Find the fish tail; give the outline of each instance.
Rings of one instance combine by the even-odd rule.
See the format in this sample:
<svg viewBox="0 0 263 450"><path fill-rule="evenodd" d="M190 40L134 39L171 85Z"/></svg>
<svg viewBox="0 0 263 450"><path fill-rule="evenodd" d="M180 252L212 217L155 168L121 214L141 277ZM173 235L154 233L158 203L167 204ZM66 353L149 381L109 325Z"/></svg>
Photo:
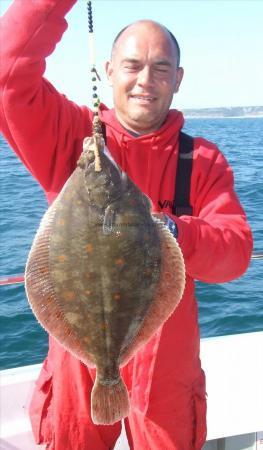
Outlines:
<svg viewBox="0 0 263 450"><path fill-rule="evenodd" d="M101 425L110 425L128 416L130 407L127 389L121 377L115 380L109 381L99 380L97 377L91 393L91 415L94 424Z"/></svg>

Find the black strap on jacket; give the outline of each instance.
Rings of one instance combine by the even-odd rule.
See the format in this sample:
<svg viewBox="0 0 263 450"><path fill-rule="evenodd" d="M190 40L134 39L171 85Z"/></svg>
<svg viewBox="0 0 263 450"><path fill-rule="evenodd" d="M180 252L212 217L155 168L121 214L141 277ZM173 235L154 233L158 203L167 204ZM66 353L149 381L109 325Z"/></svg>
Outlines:
<svg viewBox="0 0 263 450"><path fill-rule="evenodd" d="M179 132L179 149L178 158L177 171L175 179L175 196L174 194L172 213L177 216L186 215L192 215L193 209L190 203L190 194L191 180L193 157L194 143L193 137L190 136L183 132Z"/></svg>
<svg viewBox="0 0 263 450"><path fill-rule="evenodd" d="M104 122L101 122L101 126L103 138L104 138L105 146L107 145L107 140L106 131L106 127Z"/></svg>
<svg viewBox="0 0 263 450"><path fill-rule="evenodd" d="M181 131L180 130L179 137L179 149L177 169L175 180L175 193L173 201L172 213L177 216L186 215L192 215L193 209L190 203L190 194L191 180L193 157L194 143L194 139L189 135ZM102 123L102 131L104 139L106 145L106 132L105 125L106 124Z"/></svg>

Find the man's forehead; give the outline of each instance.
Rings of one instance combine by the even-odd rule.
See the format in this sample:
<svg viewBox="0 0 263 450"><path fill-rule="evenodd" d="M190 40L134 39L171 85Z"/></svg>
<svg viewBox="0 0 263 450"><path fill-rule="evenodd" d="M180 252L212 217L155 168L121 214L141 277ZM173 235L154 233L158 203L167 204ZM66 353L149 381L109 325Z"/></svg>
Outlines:
<svg viewBox="0 0 263 450"><path fill-rule="evenodd" d="M139 20L135 22L134 22L127 26L125 31L128 31L126 32L133 30L143 29L145 28L147 30L152 29L159 30L163 32L165 32L167 31L164 26L157 22L150 20Z"/></svg>
<svg viewBox="0 0 263 450"><path fill-rule="evenodd" d="M164 40L170 41L170 37L167 31L162 25L150 20L140 20L126 27L126 28L122 33L118 39L116 45L123 43L130 39L130 38L139 39L146 33L148 37L152 35L158 35Z"/></svg>
<svg viewBox="0 0 263 450"><path fill-rule="evenodd" d="M155 53L161 57L169 52L171 55L176 56L176 51L168 32L160 25L150 21L141 21L133 24L126 28L116 42L114 46L113 55L114 53L119 57L123 57L128 52L130 56L135 58L142 47L144 51L150 46Z"/></svg>

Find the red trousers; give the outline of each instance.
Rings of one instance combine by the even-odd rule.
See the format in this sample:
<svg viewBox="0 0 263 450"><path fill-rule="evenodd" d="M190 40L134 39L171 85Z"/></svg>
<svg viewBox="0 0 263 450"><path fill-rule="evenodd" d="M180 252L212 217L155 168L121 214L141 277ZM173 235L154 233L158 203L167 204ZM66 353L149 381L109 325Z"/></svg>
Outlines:
<svg viewBox="0 0 263 450"><path fill-rule="evenodd" d="M164 326L151 340L122 370L122 375L129 392L131 407L130 415L124 420L130 448L136 450L201 450L206 438L206 416L205 377L198 363L182 370L182 366L176 357L175 345L171 344L170 333L173 329L173 319L169 319ZM35 438L38 443L46 443L49 450L112 450L121 432L121 423L119 422L111 426L97 426L92 423L90 413L90 395L95 375L95 369L89 369L50 338L50 348L35 389L30 409L30 415ZM183 357L187 360L187 355Z"/></svg>

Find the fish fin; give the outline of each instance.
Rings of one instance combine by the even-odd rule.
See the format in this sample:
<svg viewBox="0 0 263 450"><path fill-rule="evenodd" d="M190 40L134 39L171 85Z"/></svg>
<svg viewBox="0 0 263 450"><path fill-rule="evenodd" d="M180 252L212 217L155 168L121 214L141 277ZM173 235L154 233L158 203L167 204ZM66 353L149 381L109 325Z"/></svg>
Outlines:
<svg viewBox="0 0 263 450"><path fill-rule="evenodd" d="M122 172L121 168L119 166L116 162L111 155L111 154L108 148L106 147L108 146L104 146L103 152L105 155L111 162L116 168L121 177Z"/></svg>
<svg viewBox="0 0 263 450"><path fill-rule="evenodd" d="M129 347L121 356L121 366L125 365L128 361L143 345L147 343L152 336L164 323L170 316L178 305L183 295L185 284L185 268L183 256L180 248L176 240L166 226L157 219L156 221L161 247L161 257L162 255L160 277L153 301L138 333Z"/></svg>
<svg viewBox="0 0 263 450"><path fill-rule="evenodd" d="M103 224L103 233L106 235L111 234L112 230L113 230L116 212L112 205L110 205L106 208L105 212Z"/></svg>
<svg viewBox="0 0 263 450"><path fill-rule="evenodd" d="M101 425L108 425L113 424L118 421L128 416L130 407L129 403L129 399L127 389L121 377L113 384L103 384L97 377L91 393L91 413L92 419L94 424Z"/></svg>
<svg viewBox="0 0 263 450"><path fill-rule="evenodd" d="M57 200L55 200L43 217L29 253L25 271L25 289L29 304L34 314L41 326L67 350L90 367L96 367L92 357L88 351L87 346L82 345L82 343L72 326L65 317L63 307L57 297L52 281L50 271L50 241L56 208L56 204Z"/></svg>

